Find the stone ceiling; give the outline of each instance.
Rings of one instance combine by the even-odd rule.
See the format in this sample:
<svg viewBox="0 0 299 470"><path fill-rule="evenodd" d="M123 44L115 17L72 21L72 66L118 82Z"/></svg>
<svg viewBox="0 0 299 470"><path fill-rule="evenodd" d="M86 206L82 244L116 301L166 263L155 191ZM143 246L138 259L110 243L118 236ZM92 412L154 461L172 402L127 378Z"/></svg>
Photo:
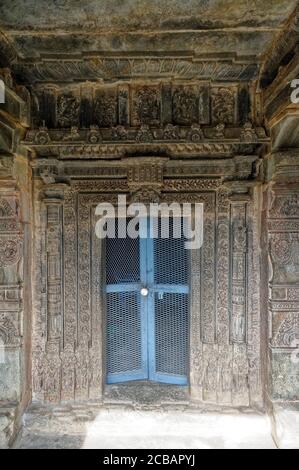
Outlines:
<svg viewBox="0 0 299 470"><path fill-rule="evenodd" d="M90 0L86 2L79 0L38 0L2 0L0 7L0 29L15 51L19 61L14 60L14 72L23 82L47 81L90 80L113 80L127 76L133 77L131 64L127 63L117 68L114 61L133 58L137 60L141 57L151 59L177 59L181 61L181 67L189 68L190 73L184 78L208 78L218 62L222 63L222 73L211 78L224 80L226 72L228 80L237 79L249 80L257 75L257 64L274 37L278 36L286 21L298 3L296 0L171 0L167 1L155 0L150 2L146 0ZM150 66L144 73L150 78L156 75L157 63L152 74ZM207 66L208 70L201 74L197 65L201 60L201 67ZM223 68L235 63L236 71L227 68L227 73Z"/></svg>

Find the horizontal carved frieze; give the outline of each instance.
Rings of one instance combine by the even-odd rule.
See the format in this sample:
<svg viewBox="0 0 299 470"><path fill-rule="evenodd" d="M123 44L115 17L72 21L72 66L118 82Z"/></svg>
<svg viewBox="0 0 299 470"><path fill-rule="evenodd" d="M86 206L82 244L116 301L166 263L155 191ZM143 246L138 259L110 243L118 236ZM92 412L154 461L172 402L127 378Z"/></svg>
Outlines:
<svg viewBox="0 0 299 470"><path fill-rule="evenodd" d="M153 153L165 155L175 158L183 158L187 156L220 157L228 157L234 155L244 154L248 155L253 154L258 154L260 150L260 145L240 145L234 142L226 143L199 143L195 144L191 143L177 143L173 144L169 143L153 142L152 143L136 144L132 143L122 144L113 144L85 145L80 143L67 145L61 144L55 144L47 146L36 146L28 145L28 147L34 149L38 156L43 157L53 157L63 159L77 158L78 159L120 158L132 154L140 154Z"/></svg>
<svg viewBox="0 0 299 470"><path fill-rule="evenodd" d="M221 133L218 125L213 127L207 126L194 125L187 127L182 127L170 124L157 129L144 124L139 127L129 127L119 126L108 128L100 128L93 126L88 129L81 128L74 126L63 130L55 129L48 129L44 127L29 130L23 143L35 147L47 146L60 144L69 145L89 144L92 145L100 143L133 143L138 142L143 143L163 142L178 143L185 142L196 143L205 142L209 143L213 142L230 144L243 143L247 144L268 143L269 140L264 129L260 127L254 129L250 123L240 127L227 127L223 126ZM246 131L246 126L249 127Z"/></svg>
<svg viewBox="0 0 299 470"><path fill-rule="evenodd" d="M97 80L101 79L105 81L133 78L148 78L148 76L159 78L209 79L225 81L229 80L233 81L237 80L244 81L250 80L256 76L258 72L258 68L257 64L240 63L215 61L206 61L178 58L157 57L145 58L116 57L98 58L90 59L54 60L48 61L44 58L42 61L31 63L18 61L13 68L23 80L28 83L77 80Z"/></svg>

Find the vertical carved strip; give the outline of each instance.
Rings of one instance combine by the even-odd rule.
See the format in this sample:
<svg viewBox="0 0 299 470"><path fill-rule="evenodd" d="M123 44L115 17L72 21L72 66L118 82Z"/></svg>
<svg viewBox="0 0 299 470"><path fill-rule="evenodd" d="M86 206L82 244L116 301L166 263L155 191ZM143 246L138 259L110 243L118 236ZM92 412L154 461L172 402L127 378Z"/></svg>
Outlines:
<svg viewBox="0 0 299 470"><path fill-rule="evenodd" d="M193 399L202 400L202 389L203 367L203 354L200 334L201 326L200 328L201 316L201 295L200 291L201 287L201 276L200 272L201 268L201 259L200 250L193 250L191 254L192 277L191 284L191 305L190 328L190 376L191 396Z"/></svg>
<svg viewBox="0 0 299 470"><path fill-rule="evenodd" d="M253 199L248 205L248 290L251 294L247 295L248 309L248 328L247 350L249 366L249 379L250 401L250 405L261 405L263 401L262 393L261 374L261 330L260 303L260 287L261 283L260 274L260 259L259 255L260 243L259 234L260 200L261 196L258 189L254 190Z"/></svg>
<svg viewBox="0 0 299 470"><path fill-rule="evenodd" d="M72 191L68 191L65 196L64 213L64 283L65 297L64 334L64 344L74 346L77 340L77 220L76 193Z"/></svg>
<svg viewBox="0 0 299 470"><path fill-rule="evenodd" d="M217 336L218 344L223 345L229 345L229 314L228 310L229 302L229 244L230 237L229 224L229 203L227 191L219 191L218 196L218 213L217 236L217 255L216 257L217 263Z"/></svg>
<svg viewBox="0 0 299 470"><path fill-rule="evenodd" d="M61 201L57 201L53 199L49 199L45 201L47 208L47 291L48 295L47 308L47 337L48 341L55 340L61 338L62 332L62 288L61 283L62 279L61 272L62 246L61 248Z"/></svg>
<svg viewBox="0 0 299 470"><path fill-rule="evenodd" d="M61 265L62 253L62 200L58 198L56 194L49 193L45 200L46 210L46 242L47 264L47 338L44 385L45 395L45 400L51 402L59 402L61 398L61 363L60 354L62 335L62 269Z"/></svg>
<svg viewBox="0 0 299 470"><path fill-rule="evenodd" d="M232 375L233 379L232 396L232 402L234 406L249 406L249 394L248 379L249 369L247 345L247 280L248 264L247 260L248 248L248 233L247 218L248 202L250 198L248 194L239 195L238 194L231 196L231 297L231 340L233 344L232 359Z"/></svg>
<svg viewBox="0 0 299 470"><path fill-rule="evenodd" d="M231 340L235 343L244 343L246 340L246 325L247 317L246 313L247 307L246 297L247 293L246 283L247 271L247 236L246 203L232 202L231 207L231 228L232 232L231 236L232 240L231 247L232 252L231 255L232 284L231 289Z"/></svg>
<svg viewBox="0 0 299 470"><path fill-rule="evenodd" d="M224 189L219 189L217 196L217 254L216 258L217 286L217 332L218 354L217 394L217 402L224 404L231 404L232 400L232 347L229 343L230 339L229 295L229 276L230 272L229 257L229 243L230 239L229 218L229 212L230 206L228 196L228 192Z"/></svg>
<svg viewBox="0 0 299 470"><path fill-rule="evenodd" d="M79 222L78 233L78 320L78 346L76 349L76 386L75 394L76 400L83 400L88 398L89 390L89 349L91 342L91 258L91 222L90 218L91 212L89 199L90 195L79 194L78 205L78 218Z"/></svg>
<svg viewBox="0 0 299 470"><path fill-rule="evenodd" d="M203 372L204 376L203 387L203 400L209 402L215 403L217 400L217 380L218 358L218 344L203 344Z"/></svg>
<svg viewBox="0 0 299 470"><path fill-rule="evenodd" d="M104 379L103 354L103 279L103 265L104 263L102 249L102 241L96 237L95 230L96 219L95 216L95 205L92 208L92 248L91 255L92 265L91 294L92 302L91 307L92 311L91 346L89 353L89 397L93 399L101 399Z"/></svg>
<svg viewBox="0 0 299 470"><path fill-rule="evenodd" d="M61 355L62 369L61 398L62 401L74 400L75 396L75 363L76 361L74 348L77 341L77 225L76 202L77 196L74 190L69 190L65 192L64 207L64 223L63 227L64 253L64 349Z"/></svg>
<svg viewBox="0 0 299 470"><path fill-rule="evenodd" d="M88 346L91 339L91 302L90 265L91 267L90 258L90 249L91 229L90 210L90 206L88 202L88 196L79 194L79 205L78 209L79 227L78 256L78 267L79 311L78 327L79 333L79 344L81 345Z"/></svg>
<svg viewBox="0 0 299 470"><path fill-rule="evenodd" d="M35 249L34 254L34 285L33 308L33 332L32 353L33 397L37 400L44 400L45 359L45 346L47 335L47 263L46 240L47 214L45 205L40 197L40 189L36 184L35 211L35 218L34 245Z"/></svg>
<svg viewBox="0 0 299 470"><path fill-rule="evenodd" d="M249 406L249 399L248 376L249 372L248 357L247 348L246 344L241 344L233 343L233 376L232 401L234 406Z"/></svg>
<svg viewBox="0 0 299 470"><path fill-rule="evenodd" d="M216 337L216 326L215 303L216 284L215 273L215 194L212 193L210 202L205 205L204 216L204 235L202 251L202 257L201 304L201 336L203 342L212 344L215 343Z"/></svg>

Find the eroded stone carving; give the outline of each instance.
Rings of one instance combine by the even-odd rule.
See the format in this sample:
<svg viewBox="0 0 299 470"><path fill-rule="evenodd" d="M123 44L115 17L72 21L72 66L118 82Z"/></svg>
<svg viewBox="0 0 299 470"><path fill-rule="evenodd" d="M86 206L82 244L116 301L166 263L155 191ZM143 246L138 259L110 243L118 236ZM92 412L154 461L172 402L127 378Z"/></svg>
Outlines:
<svg viewBox="0 0 299 470"><path fill-rule="evenodd" d="M161 119L161 97L159 88L153 87L143 87L141 88L137 88L134 92L133 99L132 124L135 126L147 125L154 126L159 126Z"/></svg>
<svg viewBox="0 0 299 470"><path fill-rule="evenodd" d="M74 95L70 94L63 94L57 97L57 122L59 126L65 128L69 128L73 126L77 126L79 121L79 110L80 104L78 100Z"/></svg>
<svg viewBox="0 0 299 470"><path fill-rule="evenodd" d="M232 319L231 330L232 340L237 343L243 343L246 338L246 289L247 267L247 259L246 255L247 251L247 238L246 215L246 205L234 203L232 206Z"/></svg>
<svg viewBox="0 0 299 470"><path fill-rule="evenodd" d="M229 88L222 87L220 88L213 88L211 97L212 99L212 121L217 124L219 123L226 124L233 124L235 121L235 99L234 92Z"/></svg>

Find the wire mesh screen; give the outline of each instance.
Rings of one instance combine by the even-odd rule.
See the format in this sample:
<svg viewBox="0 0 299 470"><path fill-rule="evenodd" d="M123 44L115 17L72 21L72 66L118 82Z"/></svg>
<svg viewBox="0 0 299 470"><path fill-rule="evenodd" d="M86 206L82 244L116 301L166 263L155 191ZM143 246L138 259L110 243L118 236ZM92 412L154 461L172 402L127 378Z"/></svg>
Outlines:
<svg viewBox="0 0 299 470"><path fill-rule="evenodd" d="M139 242L139 238L114 238L106 238L106 284L117 284L135 282L140 282L140 263ZM118 230L119 221L117 218L116 223L116 230ZM129 219L125 222L128 223Z"/></svg>
<svg viewBox="0 0 299 470"><path fill-rule="evenodd" d="M107 341L107 368L108 374L121 373L137 371L141 369L141 318L139 294L134 292L123 292L119 293L107 293L107 332L108 336Z"/></svg>
<svg viewBox="0 0 299 470"><path fill-rule="evenodd" d="M187 358L188 336L188 294L180 294L164 293L162 297L156 294L155 299L155 330L156 372L162 373L186 376L188 367Z"/></svg>
<svg viewBox="0 0 299 470"><path fill-rule="evenodd" d="M158 226L158 233L159 237L154 241L154 262L155 282L159 284L188 284L189 268L189 250L185 250L185 239L183 235L183 219L176 219L170 218L168 222L169 224L169 238L162 238L161 235L165 229L163 231L163 221L160 217L156 222ZM180 238L175 238L174 234L176 229L173 225L178 224L182 235Z"/></svg>

